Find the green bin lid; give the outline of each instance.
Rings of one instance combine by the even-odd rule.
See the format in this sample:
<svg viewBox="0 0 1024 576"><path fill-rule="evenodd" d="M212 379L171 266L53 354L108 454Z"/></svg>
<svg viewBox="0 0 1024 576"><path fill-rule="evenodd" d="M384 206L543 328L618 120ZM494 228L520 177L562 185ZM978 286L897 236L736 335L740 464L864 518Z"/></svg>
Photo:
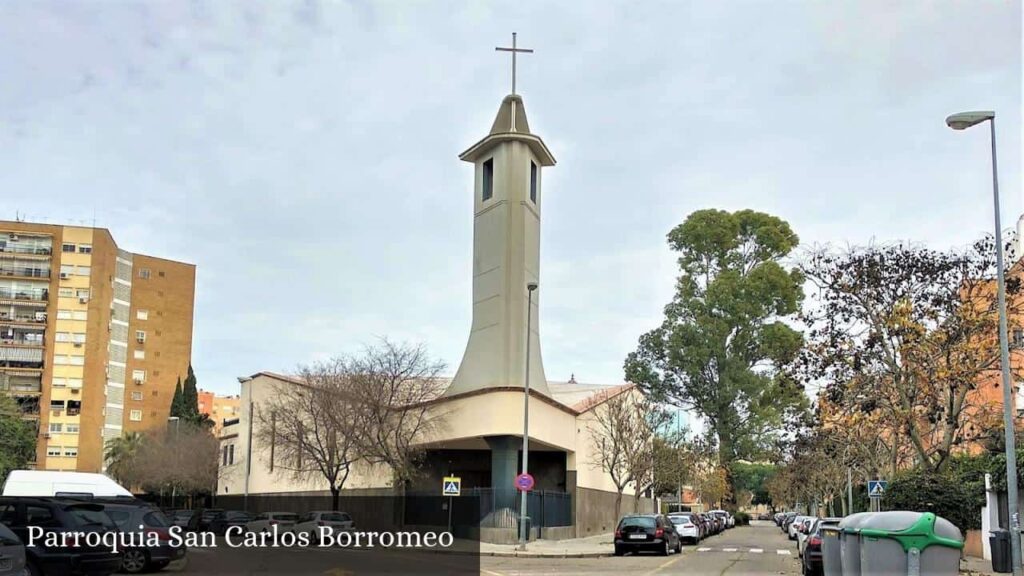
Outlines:
<svg viewBox="0 0 1024 576"><path fill-rule="evenodd" d="M912 549L923 550L929 546L936 545L951 548L961 549L965 546L961 533L952 523L930 512L922 513L905 511L877 512L861 523L859 527L861 537L870 538L885 538L898 541L908 553Z"/></svg>

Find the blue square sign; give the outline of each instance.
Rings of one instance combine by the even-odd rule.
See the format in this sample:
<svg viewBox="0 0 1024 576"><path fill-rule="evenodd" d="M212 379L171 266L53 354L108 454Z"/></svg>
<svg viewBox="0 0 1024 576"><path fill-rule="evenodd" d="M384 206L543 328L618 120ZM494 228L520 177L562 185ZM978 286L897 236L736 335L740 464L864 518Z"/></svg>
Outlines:
<svg viewBox="0 0 1024 576"><path fill-rule="evenodd" d="M881 480L870 480L868 483L868 495L872 498L881 498L884 494L887 487L887 481Z"/></svg>

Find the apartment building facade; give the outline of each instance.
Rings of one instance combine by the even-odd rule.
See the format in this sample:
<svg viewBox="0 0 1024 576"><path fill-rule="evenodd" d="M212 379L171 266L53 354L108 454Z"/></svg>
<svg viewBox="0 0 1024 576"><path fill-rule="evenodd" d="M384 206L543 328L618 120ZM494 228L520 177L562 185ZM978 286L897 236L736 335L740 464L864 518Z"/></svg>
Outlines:
<svg viewBox="0 0 1024 576"><path fill-rule="evenodd" d="M198 409L200 413L208 416L213 423L213 433L218 436L225 420L231 420L239 418L240 402L240 396L236 395L227 395L229 396L218 395L211 391L198 390Z"/></svg>
<svg viewBox="0 0 1024 576"><path fill-rule="evenodd" d="M104 442L125 433L165 426L177 378L186 374L191 355L195 278L195 265L131 253L119 248L107 229L0 221L0 391L12 396L39 432L35 468L51 470L102 471Z"/></svg>

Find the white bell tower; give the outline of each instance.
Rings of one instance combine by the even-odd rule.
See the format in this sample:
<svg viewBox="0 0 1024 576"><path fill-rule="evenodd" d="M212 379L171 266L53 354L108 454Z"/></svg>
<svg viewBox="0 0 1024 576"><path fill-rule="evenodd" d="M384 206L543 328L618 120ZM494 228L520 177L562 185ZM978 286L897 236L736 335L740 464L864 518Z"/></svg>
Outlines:
<svg viewBox="0 0 1024 576"><path fill-rule="evenodd" d="M460 159L474 164L473 320L468 344L458 371L446 394L451 395L488 388L523 387L525 378L527 314L527 283L539 282L539 261L543 168L555 165L556 161L540 137L531 134L521 96L514 93L504 98L489 134L460 155ZM538 299L542 288L533 294L530 327L530 387L545 395L550 395L542 364L539 336Z"/></svg>

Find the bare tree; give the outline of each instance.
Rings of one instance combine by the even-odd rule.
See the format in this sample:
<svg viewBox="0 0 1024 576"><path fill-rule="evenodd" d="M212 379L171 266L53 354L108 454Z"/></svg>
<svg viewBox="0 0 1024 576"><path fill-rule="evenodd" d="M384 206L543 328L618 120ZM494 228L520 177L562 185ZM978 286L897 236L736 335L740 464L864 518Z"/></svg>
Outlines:
<svg viewBox="0 0 1024 576"><path fill-rule="evenodd" d="M332 510L338 510L340 493L351 472L352 465L362 458L358 441L356 404L351 401L353 379L344 360L336 359L300 367L298 377L301 383L281 383L275 387L275 394L260 406L257 417L259 425L254 432L257 444L263 448L264 456L272 460L271 469L280 474L302 481L321 477L328 485L332 498Z"/></svg>
<svg viewBox="0 0 1024 576"><path fill-rule="evenodd" d="M608 474L616 488L615 512L617 516L621 514L621 503L624 490L629 484L637 482L638 474L644 475L646 469L642 461L646 456L649 466L653 466L653 454L651 450L653 435L645 416L648 404L645 398L633 390L615 395L594 410L594 419L588 426L592 441L591 466ZM634 509L638 504L639 495L634 495Z"/></svg>
<svg viewBox="0 0 1024 576"><path fill-rule="evenodd" d="M431 358L422 345L397 344L383 338L378 346L368 346L361 355L343 361L350 381L346 391L354 405L352 427L357 435L358 449L368 463L388 465L393 474L393 485L397 491L415 476L423 451L418 445L444 425L445 413L430 403L443 393L444 383L438 378L445 364Z"/></svg>

